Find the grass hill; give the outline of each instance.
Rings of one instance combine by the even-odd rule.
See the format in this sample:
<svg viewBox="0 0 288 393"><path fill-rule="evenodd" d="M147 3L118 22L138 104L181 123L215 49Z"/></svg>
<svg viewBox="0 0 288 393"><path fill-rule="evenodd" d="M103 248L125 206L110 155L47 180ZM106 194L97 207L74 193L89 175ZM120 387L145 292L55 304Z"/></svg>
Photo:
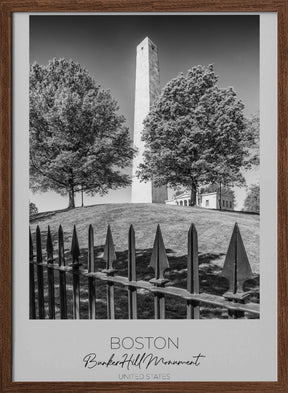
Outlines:
<svg viewBox="0 0 288 393"><path fill-rule="evenodd" d="M42 232L46 233L48 224L56 241L58 227L61 223L64 231L67 249L69 250L71 245L73 225L76 224L80 247L87 248L87 236L89 223L94 226L95 245L104 245L107 225L111 225L116 251L122 251L127 250L127 238L129 226L133 224L136 235L136 247L140 249L152 248L157 224L160 224L165 245L173 255L178 256L187 254L187 232L191 223L195 224L198 233L199 253L204 254L213 254L214 261L218 260L219 264L223 263L235 222L239 225L240 230L253 272L259 273L259 216L257 215L234 212L209 210L200 208L171 206L156 204L105 204L67 210L36 214L31 221L31 229L34 233L38 224Z"/></svg>
<svg viewBox="0 0 288 393"><path fill-rule="evenodd" d="M55 247L57 251L57 231L60 223L63 227L67 260L69 257L72 237L73 225L76 225L79 243L82 255L82 261L85 268L88 242L88 227L91 223L94 228L96 264L99 268L104 267L101 258L106 237L107 225L110 224L117 255L116 269L120 275L127 275L127 254L128 232L130 224L134 226L136 238L137 260L137 278L147 280L153 277L153 270L148 267L157 225L160 225L170 265L167 275L171 285L186 287L187 247L187 234L190 224L194 223L198 233L200 280L201 291L222 295L228 288L226 280L220 276L221 271L235 222L238 223L243 240L252 269L255 274L259 274L259 216L257 215L234 212L210 210L196 207L184 207L153 204L105 204L79 208L37 214L31 218L30 226L34 240L36 227L39 224L43 237L42 244L43 248L46 242L47 227L50 226ZM168 317L177 319L176 311L171 309ZM254 289L258 287L258 279L251 284ZM127 309L127 298L123 300L123 307ZM123 316L123 311L119 305L118 313ZM103 296L103 313L105 308L105 296ZM153 310L153 298L151 305L147 309ZM185 315L185 308L183 304L183 312ZM210 311L206 310L209 318ZM120 304L122 299L119 293ZM148 316L143 314L143 318Z"/></svg>

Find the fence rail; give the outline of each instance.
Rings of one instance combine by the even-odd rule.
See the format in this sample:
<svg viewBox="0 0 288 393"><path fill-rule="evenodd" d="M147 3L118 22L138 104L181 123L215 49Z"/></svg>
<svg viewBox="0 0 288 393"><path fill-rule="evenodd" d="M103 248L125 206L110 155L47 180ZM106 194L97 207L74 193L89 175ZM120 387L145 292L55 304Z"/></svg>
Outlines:
<svg viewBox="0 0 288 393"><path fill-rule="evenodd" d="M80 319L80 277L87 279L88 299L88 311L87 318L92 319L97 318L96 299L96 282L101 279L106 285L107 313L107 319L115 319L115 300L114 289L115 285L127 288L128 296L128 319L137 319L137 290L142 289L149 291L154 297L154 319L165 319L165 297L170 296L183 299L186 303L186 319L200 319L200 305L219 306L228 310L229 318L240 318L249 315L260 316L260 305L250 301L251 291L243 292L243 285L245 281L254 278L252 272L237 222L234 227L221 275L229 281L229 290L221 296L204 293L200 293L199 278L198 247L198 238L195 226L191 224L188 233L187 275L187 289L169 286L169 281L165 276L165 271L170 268L160 227L158 224L150 261L150 266L154 269L155 277L149 281L137 280L136 261L135 232L131 224L128 234L128 273L127 277L116 275L117 271L114 266L117 259L110 226L108 225L104 250L103 259L106 263L105 269L96 271L94 252L94 234L92 224L88 230L88 244L87 269L83 268L80 262L80 251L76 227L74 225L71 248L72 263L67 266L65 254L63 230L60 224L58 232L58 252L56 257L54 254L53 243L49 225L46 240L46 258L44 262L42 252L42 238L39 225L36 229L36 255L34 251L31 230L29 230L30 242L30 269L29 273L30 281L30 319L56 319L56 313L55 274L58 274L59 288L57 293L61 319L67 319L67 274L72 274L73 301L72 299L73 319ZM45 309L44 286L44 277L47 277L48 298L48 314Z"/></svg>

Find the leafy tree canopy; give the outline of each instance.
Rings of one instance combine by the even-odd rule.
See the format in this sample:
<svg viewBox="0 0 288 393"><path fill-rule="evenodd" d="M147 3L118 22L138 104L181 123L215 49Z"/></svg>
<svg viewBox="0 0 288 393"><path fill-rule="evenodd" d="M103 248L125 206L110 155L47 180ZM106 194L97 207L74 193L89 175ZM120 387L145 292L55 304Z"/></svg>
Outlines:
<svg viewBox="0 0 288 393"><path fill-rule="evenodd" d="M128 129L125 125L125 118L118 114L118 104L111 96L110 91L103 91L85 69L71 60L59 59L53 59L46 67L35 63L30 68L30 185L33 191L44 191L53 190L63 195L69 194L69 207L74 207L74 194L82 188L84 192L92 195L96 193L103 195L110 189L127 186L130 182L129 176L122 171L131 161L135 152L132 146Z"/></svg>
<svg viewBox="0 0 288 393"><path fill-rule="evenodd" d="M145 181L153 179L157 185L167 184L175 189L180 185L191 190L192 205L196 203L196 192L199 184L220 183L224 185L235 184L242 185L245 181L241 173L241 167L249 165L248 143L251 132L246 126L243 112L244 106L238 98L233 88L218 88L217 77L211 64L207 67L199 66L194 67L188 71L187 75L181 74L167 84L153 106L145 121L145 130L143 136L145 143L144 162L139 167L138 176Z"/></svg>
<svg viewBox="0 0 288 393"><path fill-rule="evenodd" d="M254 166L258 166L260 163L260 122L259 115L255 113L250 119L246 119L246 126L249 131L247 134L250 139L249 142L249 164L253 165Z"/></svg>
<svg viewBox="0 0 288 393"><path fill-rule="evenodd" d="M244 202L244 211L251 212L260 213L260 186L255 184L250 186L248 193Z"/></svg>
<svg viewBox="0 0 288 393"><path fill-rule="evenodd" d="M230 188L226 187L220 187L219 185L214 183L215 184L211 184L201 187L200 187L199 191L202 195L202 193L206 193L219 192L221 188L221 192L232 196L236 193Z"/></svg>
<svg viewBox="0 0 288 393"><path fill-rule="evenodd" d="M38 209L36 205L32 202L29 202L29 214L31 215L36 214L38 213Z"/></svg>

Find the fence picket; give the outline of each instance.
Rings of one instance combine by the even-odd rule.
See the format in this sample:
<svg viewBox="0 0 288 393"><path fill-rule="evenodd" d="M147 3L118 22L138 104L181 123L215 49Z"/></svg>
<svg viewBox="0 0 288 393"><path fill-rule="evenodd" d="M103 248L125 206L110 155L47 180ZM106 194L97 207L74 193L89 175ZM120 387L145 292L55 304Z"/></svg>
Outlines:
<svg viewBox="0 0 288 393"><path fill-rule="evenodd" d="M96 301L95 282L95 278L93 277L88 277L88 299L89 315L89 319L95 319L96 317ZM95 269L94 254L94 233L92 225L89 225L88 236L88 273L94 273Z"/></svg>
<svg viewBox="0 0 288 393"><path fill-rule="evenodd" d="M50 227L48 224L47 241L46 245L47 259L47 264L48 286L48 301L49 319L55 319L55 302L54 283L54 271L53 266L50 267L49 265L53 264L54 259L53 258L53 244L51 234Z"/></svg>
<svg viewBox="0 0 288 393"><path fill-rule="evenodd" d="M116 254L112 235L110 225L108 225L104 250L103 258L106 263L106 268L104 271L107 276L114 276L115 270L113 267L113 263L116 259ZM107 280L107 319L115 319L115 309L114 288L114 283Z"/></svg>
<svg viewBox="0 0 288 393"><path fill-rule="evenodd" d="M222 272L222 276L228 279L230 286L229 291L233 294L239 293L243 292L243 282L248 279L252 278L253 276L249 261L247 255L240 232L239 227L237 223L235 223L225 260Z"/></svg>
<svg viewBox="0 0 288 393"><path fill-rule="evenodd" d="M30 319L36 319L36 309L35 288L34 267L33 242L31 233L31 229L29 227L29 278L30 282L29 289L29 315Z"/></svg>
<svg viewBox="0 0 288 393"><path fill-rule="evenodd" d="M66 283L65 258L64 245L64 238L62 226L60 224L58 231L58 254L59 276L59 283L60 305L60 318L63 319L67 319L67 304Z"/></svg>
<svg viewBox="0 0 288 393"><path fill-rule="evenodd" d="M244 304L249 295L243 292L243 282L253 277L252 271L243 242L240 232L239 227L237 223L235 223L233 231L226 256L224 263L222 272L222 276L229 280L229 291L224 294L223 296L233 302L238 303ZM244 316L244 312L235 310L237 311L228 311L228 316L234 319L240 318Z"/></svg>
<svg viewBox="0 0 288 393"><path fill-rule="evenodd" d="M198 251L198 238L196 229L193 223L192 223L189 229L188 234L188 247L187 270L187 289L189 293L194 294L199 294L199 274ZM196 304L190 301L187 301L187 319L200 319L200 309L199 304L200 303Z"/></svg>
<svg viewBox="0 0 288 393"><path fill-rule="evenodd" d="M72 259L73 277L73 318L76 319L80 319L80 283L79 268L81 265L79 262L80 251L79 246L77 234L76 230L76 226L74 224L72 241L71 248Z"/></svg>
<svg viewBox="0 0 288 393"><path fill-rule="evenodd" d="M128 240L128 278L129 282L136 281L136 261L135 238L135 232L133 226L131 225L129 229ZM129 319L137 319L137 290L136 288L132 286L128 286L128 315Z"/></svg>
<svg viewBox="0 0 288 393"><path fill-rule="evenodd" d="M164 273L167 268L169 268L169 264L166 252L160 227L159 223L157 228L150 262L150 266L154 269L155 273L155 278L149 281L155 286L154 297L154 303L155 319L165 319L165 299L163 293L157 292L157 287L164 287L168 281L164 277Z"/></svg>
<svg viewBox="0 0 288 393"><path fill-rule="evenodd" d="M37 226L36 231L36 236L37 264L37 273L38 295L38 305L39 319L45 319L44 295L44 287L43 266L42 250L41 241L41 234L39 226Z"/></svg>

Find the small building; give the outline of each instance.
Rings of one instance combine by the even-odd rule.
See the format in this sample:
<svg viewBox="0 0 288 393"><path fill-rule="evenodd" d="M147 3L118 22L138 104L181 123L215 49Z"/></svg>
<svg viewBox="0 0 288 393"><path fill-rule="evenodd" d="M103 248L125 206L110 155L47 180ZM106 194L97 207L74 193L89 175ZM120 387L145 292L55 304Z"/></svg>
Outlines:
<svg viewBox="0 0 288 393"><path fill-rule="evenodd" d="M190 196L191 198L190 192L185 192L181 194L177 196L176 196L171 200L169 200L165 201L166 204L171 205L188 206L190 205L191 200Z"/></svg>
<svg viewBox="0 0 288 393"><path fill-rule="evenodd" d="M209 209L217 209L228 210L234 210L234 204L233 197L230 193L226 191L222 191L221 196L219 191L204 193L197 193L196 198L196 204L197 206ZM186 206L190 206L191 201L191 197L190 192L185 192L169 200L165 201L166 204L171 205Z"/></svg>

